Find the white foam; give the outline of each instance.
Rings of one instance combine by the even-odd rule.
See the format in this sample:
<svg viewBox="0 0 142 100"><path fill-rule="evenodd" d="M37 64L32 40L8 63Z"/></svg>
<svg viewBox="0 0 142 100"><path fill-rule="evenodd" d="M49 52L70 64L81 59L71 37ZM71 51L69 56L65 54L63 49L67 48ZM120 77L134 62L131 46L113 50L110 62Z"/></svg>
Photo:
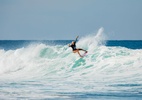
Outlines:
<svg viewBox="0 0 142 100"><path fill-rule="evenodd" d="M42 44L37 44L31 45L25 48L21 48L16 50L7 50L9 51L0 50L0 79L13 79L17 80L40 79L56 79L69 77L73 80L79 79L81 80L85 78L88 80L98 81L102 81L106 80L108 83L108 80L117 81L118 79L124 81L124 77L129 79L126 80L128 81L132 81L136 79L136 77L139 78L142 72L142 50L133 50L125 48L119 47L107 47L101 44L105 39L103 36L103 28L99 29L99 30L96 35L92 34L82 38L78 41L77 46L83 48L83 45L90 53L88 53L84 58L80 58L77 54L72 53L71 48L68 48L68 46L58 46L60 45L52 46L47 45L40 43Z"/></svg>
<svg viewBox="0 0 142 100"><path fill-rule="evenodd" d="M102 28L100 28L97 33L93 33L88 35L84 37L80 37L82 38L78 40L80 41L77 42L77 46L81 47L82 48L86 49L90 52L94 51L94 49L98 46L104 45L105 41L104 29Z"/></svg>

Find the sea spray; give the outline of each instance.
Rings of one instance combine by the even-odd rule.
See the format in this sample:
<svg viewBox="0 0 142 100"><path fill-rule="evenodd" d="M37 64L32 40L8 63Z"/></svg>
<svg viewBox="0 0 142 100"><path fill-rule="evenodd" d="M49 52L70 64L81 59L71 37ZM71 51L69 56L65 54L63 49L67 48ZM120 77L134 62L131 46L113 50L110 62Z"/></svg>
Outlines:
<svg viewBox="0 0 142 100"><path fill-rule="evenodd" d="M106 40L105 39L106 37L104 33L104 29L102 28L101 27L98 31L98 32L90 34L84 37L81 37L81 40L80 38L77 44L78 46L84 48L88 50L89 52L94 51L94 49L98 46L104 45Z"/></svg>
<svg viewBox="0 0 142 100"><path fill-rule="evenodd" d="M4 79L22 79L37 78L41 78L41 79L53 77L55 78L59 78L59 76L63 78L68 77L80 78L85 77L89 79L96 76L101 77L108 77L113 78L109 75L121 76L119 77L123 79L122 75L124 75L128 77L134 74L139 74L137 70L141 69L142 51L140 50L133 50L121 47L108 47L102 44L102 42L104 42L103 32L103 28L100 28L96 35L92 35L84 37L79 40L77 44L77 47L81 47L83 48L81 43L82 43L86 46L86 50L88 50L88 55L83 58L79 58L78 54L72 53L71 48L70 48L66 45L55 45L53 46L40 43L41 44L32 45L32 44L24 48L20 48L15 50L9 50L7 51L1 50L0 66L1 70L0 72L1 76L0 77ZM128 75L127 76L128 70L128 66L130 71ZM136 71L132 72L134 68Z"/></svg>
<svg viewBox="0 0 142 100"><path fill-rule="evenodd" d="M77 99L82 99L82 97L86 99L93 99L97 97L104 99L108 98L113 99L127 98L130 99L141 99L142 95L142 89L141 91L142 85L142 49L131 49L119 46L112 46L114 47L105 46L103 43L105 40L103 33L104 33L102 27L96 34L92 34L82 38L77 42L77 47L85 49L89 51L86 57L80 58L78 54L72 53L72 50L66 45L50 45L43 43L36 43L28 45L28 46L12 50L5 50L1 49L0 52L0 98L3 99L47 99L74 99L79 98Z"/></svg>

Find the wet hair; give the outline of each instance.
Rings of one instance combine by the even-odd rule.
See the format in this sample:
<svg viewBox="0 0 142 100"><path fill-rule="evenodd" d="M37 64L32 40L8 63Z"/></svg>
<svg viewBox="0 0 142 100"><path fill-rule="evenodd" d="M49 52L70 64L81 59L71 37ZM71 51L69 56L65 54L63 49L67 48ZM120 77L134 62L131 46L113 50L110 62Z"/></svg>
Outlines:
<svg viewBox="0 0 142 100"><path fill-rule="evenodd" d="M72 41L72 43L75 43L75 41Z"/></svg>

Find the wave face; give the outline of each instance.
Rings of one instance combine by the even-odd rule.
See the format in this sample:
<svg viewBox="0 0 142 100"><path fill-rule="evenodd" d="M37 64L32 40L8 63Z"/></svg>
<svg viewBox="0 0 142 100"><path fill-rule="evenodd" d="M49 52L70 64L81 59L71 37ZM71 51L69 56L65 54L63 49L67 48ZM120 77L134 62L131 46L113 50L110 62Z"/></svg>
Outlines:
<svg viewBox="0 0 142 100"><path fill-rule="evenodd" d="M18 98L22 99L23 98L28 99L41 98L45 99L46 98L72 98L70 99L77 98L93 98L97 96L106 98L113 97L128 97L142 97L142 49L136 49L134 50L122 47L109 47L104 45L105 39L103 36L103 29L101 28L96 35L90 35L82 38L77 42L77 46L88 50L88 54L85 57L81 58L76 54L72 53L71 49L66 45L55 45L53 46L42 43L38 44L32 44L26 47L21 48L14 50L0 50L0 78L1 82L0 82L2 90L0 92L0 96L5 99L10 98ZM17 90L11 90L15 88Z"/></svg>

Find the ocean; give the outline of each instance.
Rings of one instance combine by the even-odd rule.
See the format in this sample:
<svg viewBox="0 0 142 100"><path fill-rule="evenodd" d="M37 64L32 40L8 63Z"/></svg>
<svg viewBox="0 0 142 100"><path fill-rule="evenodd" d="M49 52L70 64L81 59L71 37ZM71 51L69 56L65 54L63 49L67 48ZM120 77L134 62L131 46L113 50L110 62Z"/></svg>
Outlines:
<svg viewBox="0 0 142 100"><path fill-rule="evenodd" d="M88 51L87 55L82 58L80 58L78 54L72 53L72 49L67 46L73 40L0 40L0 99L3 100L141 100L142 96L142 40L105 40L98 34L96 35L91 35L80 38L76 44L78 48L82 48Z"/></svg>

